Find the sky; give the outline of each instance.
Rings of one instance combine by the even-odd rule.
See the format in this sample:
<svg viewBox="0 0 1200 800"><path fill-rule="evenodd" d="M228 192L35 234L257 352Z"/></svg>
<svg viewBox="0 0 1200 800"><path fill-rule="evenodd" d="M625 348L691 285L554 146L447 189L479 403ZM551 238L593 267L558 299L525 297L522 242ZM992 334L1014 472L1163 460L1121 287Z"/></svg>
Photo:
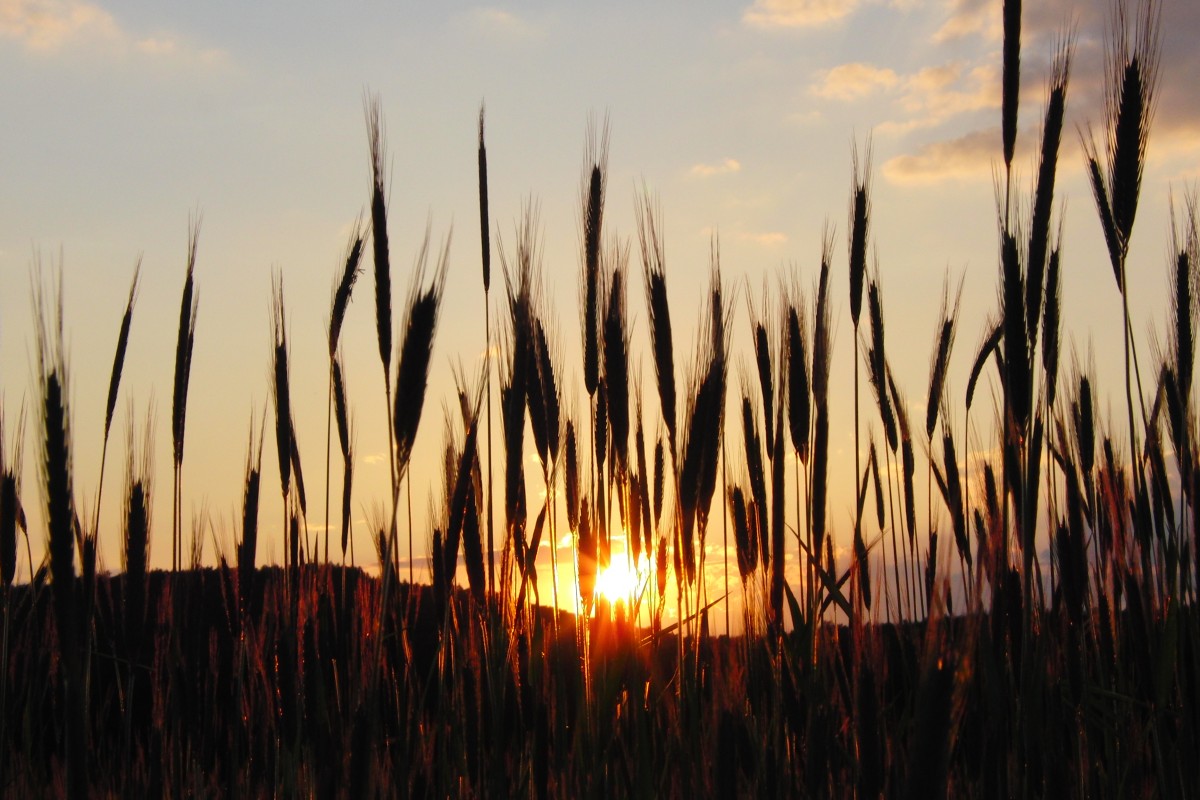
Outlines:
<svg viewBox="0 0 1200 800"><path fill-rule="evenodd" d="M852 152L870 139L873 149L873 250L884 295L889 358L919 417L944 277L964 284L959 340L950 371L950 390L959 398L997 288L996 183L1000 164L1000 3L977 0L773 0L602 4L512 3L166 3L69 0L0 0L0 89L6 119L0 131L0 389L9 451L21 403L27 404L24 481L35 562L43 548L36 457L31 281L61 273L70 382L75 488L81 508L94 510L108 373L134 265L141 258L141 282L107 467L100 536L102 565L120 571L119 507L130 412L139 431L152 408L156 436L153 566L170 564L171 374L190 219L201 219L196 276L199 307L184 464L185 521L207 512L204 562L233 557L249 426L269 403L271 279L283 275L292 361L293 400L314 533L324 525L325 332L331 285L351 229L370 199L364 97L378 96L386 130L394 305L402 305L425 228L437 243L451 234L449 279L413 472L436 476L455 364L476 375L485 362L475 142L479 105L485 103L494 259L513 243L524 208L539 210L545 291L570 398L583 404L578 331L579 195L589 125L610 124L607 227L636 248L635 197L650 190L662 209L679 378L685 378L713 237L719 236L723 273L739 293L732 346L735 360L749 356L744 299L787 280L808 288L816 277L823 229L834 227L835 340L831 517L840 549L848 546L854 438L847 413L854 337L849 324L845 246ZM1079 132L1103 128L1105 1L1026 2L1016 186L1029 197L1053 43L1069 28L1076 43L1057 195L1063 230L1064 352L1094 358L1103 412L1121 415L1120 303L1082 166ZM1185 0L1163 0L1160 89L1131 256L1130 305L1142 353L1166 310L1170 195L1179 207L1200 176L1199 6ZM368 261L342 333L357 440L355 511L358 563L374 561L365 523L387 495L386 432ZM259 563L282 558L277 470L270 441L265 457ZM631 291L632 339L647 395L652 394L645 307L640 291ZM439 499L437 480L416 481L412 493L418 519Z"/></svg>

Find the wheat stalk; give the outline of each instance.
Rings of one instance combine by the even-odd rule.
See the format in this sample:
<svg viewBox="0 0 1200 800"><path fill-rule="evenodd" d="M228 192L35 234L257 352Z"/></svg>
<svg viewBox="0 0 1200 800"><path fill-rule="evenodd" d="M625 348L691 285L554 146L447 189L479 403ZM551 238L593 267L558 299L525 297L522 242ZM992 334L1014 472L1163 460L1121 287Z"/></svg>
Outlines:
<svg viewBox="0 0 1200 800"><path fill-rule="evenodd" d="M74 553L78 525L73 496L70 420L68 401L67 368L63 345L61 272L56 280L53 299L45 297L39 275L34 282L34 306L37 328L36 360L40 394L39 410L42 433L41 473L46 524L49 536L49 550L53 597L58 634L59 656L65 667L64 730L66 741L67 792L70 797L85 797L87 792L87 756L84 723L84 667L81 649L89 622L84 615L86 603L75 572Z"/></svg>
<svg viewBox="0 0 1200 800"><path fill-rule="evenodd" d="M661 234L661 210L656 200L644 189L638 204L638 234L643 268L644 284L657 386L663 418L668 432L668 442L674 459L676 451L676 391L672 331L666 283L665 250Z"/></svg>
<svg viewBox="0 0 1200 800"><path fill-rule="evenodd" d="M599 325L599 285L603 216L606 188L609 133L607 117L600 132L596 130L594 120L589 124L585 152L585 177L581 192L584 269L583 289L584 293L584 362L585 386L590 397L595 394L600 376L600 361L598 341Z"/></svg>
<svg viewBox="0 0 1200 800"><path fill-rule="evenodd" d="M364 238L362 216L355 219L347 244L342 269L336 276L333 284L328 334L328 355L330 363L329 392L327 403L327 424L325 474L325 508L323 561L329 562L329 511L330 505L331 431L335 399L335 368L341 332L355 283L361 272L360 264ZM342 449L343 455L347 449L344 443ZM344 409L344 393L341 401Z"/></svg>
<svg viewBox="0 0 1200 800"><path fill-rule="evenodd" d="M1022 0L1004 0L1002 12L1003 24L1002 123L1003 154L1006 172L1011 173L1011 164L1013 160L1018 122L1018 106L1020 86L1020 59Z"/></svg>
<svg viewBox="0 0 1200 800"><path fill-rule="evenodd" d="M111 373L107 398L99 482L97 493L95 515L93 521L93 530L98 530L108 441L127 349L134 303L136 296L141 264L140 257L136 264L126 307L119 330L118 340Z"/></svg>
<svg viewBox="0 0 1200 800"><path fill-rule="evenodd" d="M6 461L4 437L4 412L0 406L0 589L6 592L12 584L16 572L17 552L17 531L22 515L20 499L20 466L22 462L24 433L24 407L20 413L10 459Z"/></svg>
<svg viewBox="0 0 1200 800"><path fill-rule="evenodd" d="M624 276L628 259L628 244L623 246L615 237L605 251L605 277L603 282L607 289L607 300L604 306L602 331L603 353L603 370L607 393L608 414L613 456L613 470L619 475L624 475L629 469L628 448L630 429L629 402L629 368L628 364L629 336L626 309Z"/></svg>
<svg viewBox="0 0 1200 800"><path fill-rule="evenodd" d="M488 585L491 592L495 592L495 571L492 472L493 468L492 453L492 357L490 312L491 253L489 212L487 159L484 132L484 107L481 102L479 118L478 165L478 190L480 211L481 261L485 300L485 352L486 366L484 378L487 396L487 423L488 427L487 452L486 518L487 532L487 565Z"/></svg>
<svg viewBox="0 0 1200 800"><path fill-rule="evenodd" d="M130 638L131 652L138 653L138 644L145 615L146 577L150 551L150 537L153 502L153 438L154 422L152 410L147 412L140 452L135 445L132 402L129 405L129 428L127 440L126 492L124 497L122 518L124 522L122 559L126 575L126 630Z"/></svg>
<svg viewBox="0 0 1200 800"><path fill-rule="evenodd" d="M189 238L184 287L181 302L175 357L172 410L173 463L174 471L172 569L179 570L181 561L182 533L181 515L182 491L182 467L187 399L195 337L195 331L199 298L194 286L194 275L200 220L197 219L189 224Z"/></svg>
<svg viewBox="0 0 1200 800"><path fill-rule="evenodd" d="M1073 39L1069 34L1057 49L1052 68L1049 91L1030 226L1026 265L1027 274L1026 291L1026 313L1027 335L1032 347L1036 346L1038 329L1042 308L1043 281L1050 249L1051 218L1058 157L1064 119L1070 67L1073 56Z"/></svg>
<svg viewBox="0 0 1200 800"><path fill-rule="evenodd" d="M287 506L290 493L293 462L293 424L291 410L287 336L282 275L276 272L273 278L273 286L271 312L272 328L272 381L271 386L275 416L275 429L281 493L284 507L284 530L288 530L288 515Z"/></svg>
<svg viewBox="0 0 1200 800"><path fill-rule="evenodd" d="M428 286L424 287L429 233L427 229L416 267L402 326L404 334L398 356L392 418L394 435L397 482L393 490L393 505L395 509L399 483L406 475L422 413L439 311L448 270L450 234L444 241L436 268ZM412 582L412 528L410 499L409 522L409 577Z"/></svg>

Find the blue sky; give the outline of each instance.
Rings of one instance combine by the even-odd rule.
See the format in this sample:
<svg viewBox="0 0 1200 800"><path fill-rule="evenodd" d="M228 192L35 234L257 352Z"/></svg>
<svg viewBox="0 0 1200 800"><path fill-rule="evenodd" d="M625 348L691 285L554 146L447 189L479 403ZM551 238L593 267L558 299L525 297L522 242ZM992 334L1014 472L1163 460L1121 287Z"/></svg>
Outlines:
<svg viewBox="0 0 1200 800"><path fill-rule="evenodd" d="M996 296L994 173L1000 160L1000 3L977 0L824 0L580 5L545 3L150 3L73 0L0 0L0 90L6 118L0 136L0 393L8 420L31 393L30 265L62 269L73 400L77 493L94 498L105 393L116 333L135 260L143 258L142 282L109 464L101 548L108 568L120 569L116 520L128 397L139 420L153 401L159 430L155 565L169 562L170 377L189 216L203 215L197 271L200 305L185 471L188 514L206 504L218 537L231 552L249 419L268 402L269 289L273 269L285 276L298 418L310 495L322 484L325 366L321 356L330 285L350 226L369 198L364 93L378 93L387 126L395 300L400 305L427 221L437 241L453 226L448 299L416 458L435 464L453 363L480 366L483 336L474 145L479 104L486 101L493 227L508 245L527 200L538 203L544 239L544 272L569 383L578 384L579 187L588 119L608 117L611 127L608 226L635 244L634 197L644 183L661 201L677 343L688 353L712 235L719 232L725 275L759 295L763 281L792 268L803 287L812 283L825 221L835 225L835 391L847 391L852 343L845 294L845 230L852 145L874 136L874 238L889 317L889 351L915 410L922 393L944 272L964 277L963 317L950 385L961 392L982 324ZM1102 387L1119 389L1119 304L1081 164L1076 128L1102 124L1104 2L1026 2L1018 186L1030 185L1051 45L1066 24L1074 24L1076 46L1058 194L1064 220L1064 343L1093 348ZM1200 30L1200 11L1186 0L1164 0L1160 96L1132 256L1139 272L1130 292L1139 336L1166 307L1167 194L1184 195L1200 175L1200 57L1192 44ZM386 495L385 438L369 274L359 283L344 337L358 433L360 510ZM282 555L273 531L280 501L268 491L263 513L266 558ZM834 419L834 473L852 459L849 422ZM632 292L635 350L649 367L643 298ZM26 443L26 504L38 506L33 439ZM849 499L834 492L830 516L838 528L849 515ZM733 351L746 354L744 304L739 302ZM436 491L413 487L418 515ZM277 485L269 447L264 486Z"/></svg>

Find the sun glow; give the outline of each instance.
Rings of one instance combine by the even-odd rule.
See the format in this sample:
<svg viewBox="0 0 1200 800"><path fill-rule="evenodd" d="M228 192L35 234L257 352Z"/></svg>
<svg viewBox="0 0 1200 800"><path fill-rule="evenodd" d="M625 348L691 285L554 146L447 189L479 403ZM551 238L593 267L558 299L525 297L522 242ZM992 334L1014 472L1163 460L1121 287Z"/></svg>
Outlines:
<svg viewBox="0 0 1200 800"><path fill-rule="evenodd" d="M614 604L618 601L629 602L631 598L635 596L638 590L640 578L636 570L631 570L630 565L625 557L614 554L613 558L609 565L598 572L595 585L596 593L602 596Z"/></svg>

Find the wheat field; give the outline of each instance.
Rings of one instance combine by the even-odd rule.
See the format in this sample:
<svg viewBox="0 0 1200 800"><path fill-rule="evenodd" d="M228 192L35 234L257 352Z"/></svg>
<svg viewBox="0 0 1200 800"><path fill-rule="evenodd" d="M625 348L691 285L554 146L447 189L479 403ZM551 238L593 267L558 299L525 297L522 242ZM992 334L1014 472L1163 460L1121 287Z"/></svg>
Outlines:
<svg viewBox="0 0 1200 800"><path fill-rule="evenodd" d="M855 142L838 223L829 222L805 267L784 266L760 288L722 260L718 235L699 278L667 259L669 198L639 186L633 234L623 238L608 214L610 122L590 121L579 183L578 309L555 305L543 259L541 210L530 200L511 228L490 217L487 111L480 106L476 130L480 253L465 254L428 222L411 267L396 253L383 100L364 98L369 192L333 270L327 318L294 319L283 270L273 273L262 403L236 424L247 431L237 515L229 522L189 521L187 443L212 432L189 427L193 354L204 347L203 225L190 222L176 329L169 397L160 414L123 400L122 383L143 273L135 267L119 327L100 432L73 428L74 395L60 273L46 263L32 269L34 397L0 411L0 570L4 621L0 682L0 793L10 796L684 797L688 796L1187 797L1196 791L1194 756L1200 749L1200 447L1193 404L1200 228L1195 190L1173 197L1169 254L1163 265L1132 263L1131 242L1160 89L1161 7L1155 2L1116 2L1105 67L1105 116L1074 132L1066 123L1077 32L1065 27L1045 75L1045 104L1030 108L1021 92L1022 3L1004 0L995 193L994 307L982 320L961 313L963 277L948 273L924 342L894 333L908 309L890 298L873 228L879 214L871 137ZM1122 333L1121 385L1103 386L1062 327L1064 228L1056 184L1069 139L1078 138L1096 220ZM1130 315L1128 274L1167 283L1169 302L1148 333ZM463 359L440 346L446 327L483 311L482 359ZM157 445L167 416L171 426L171 523L155 517ZM74 457L80 435L102 440L96 495L79 491ZM299 426L296 398L325 395L324 450ZM359 470L387 436L385 495L365 496ZM904 386L895 353L928 352L928 380ZM378 353L383 379L346 371L349 350ZM479 269L482 293L455 297L449 269ZM669 284L699 281L699 309L672 308ZM98 542L110 534L121 541L119 569L98 568ZM125 472L104 482L110 436L124 446ZM434 396L431 370L454 362L452 393ZM299 325L322 327L320 352L298 351ZM356 413L386 411L386 432L357 428ZM102 500L120 506L119 531L103 531ZM294 381L298 363L325 371L318 386ZM1033 123L1039 134L1027 153L1017 131ZM971 366L965 382L949 367L954 353ZM151 569L150 552L170 553L170 569ZM419 458L419 442L438 442L434 459ZM853 379L849 398L830 387Z"/></svg>

